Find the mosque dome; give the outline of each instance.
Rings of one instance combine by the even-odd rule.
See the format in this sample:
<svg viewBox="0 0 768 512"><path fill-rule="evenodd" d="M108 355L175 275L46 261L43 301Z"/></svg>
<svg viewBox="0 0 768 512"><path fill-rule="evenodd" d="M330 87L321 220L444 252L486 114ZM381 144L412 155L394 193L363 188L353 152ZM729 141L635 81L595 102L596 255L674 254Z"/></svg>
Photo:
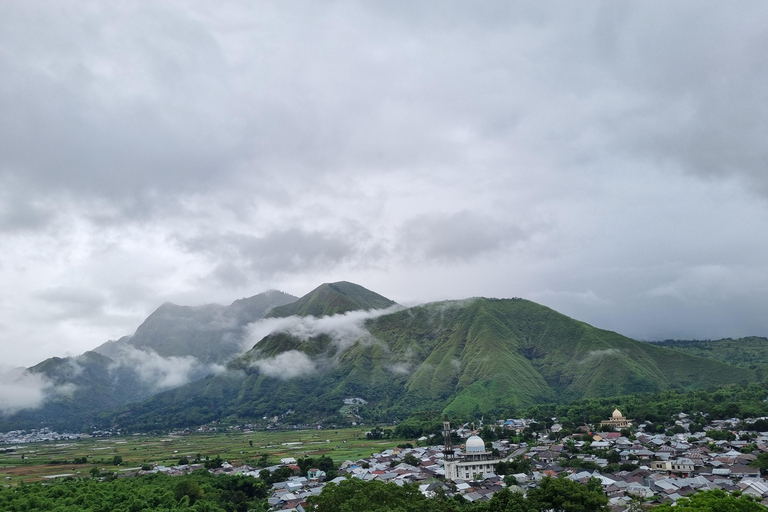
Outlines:
<svg viewBox="0 0 768 512"><path fill-rule="evenodd" d="M616 408L612 414L612 419L623 419L623 416L621 412L617 409Z"/></svg>
<svg viewBox="0 0 768 512"><path fill-rule="evenodd" d="M478 435L473 435L467 439L466 444L466 453L485 453L485 444L483 440Z"/></svg>

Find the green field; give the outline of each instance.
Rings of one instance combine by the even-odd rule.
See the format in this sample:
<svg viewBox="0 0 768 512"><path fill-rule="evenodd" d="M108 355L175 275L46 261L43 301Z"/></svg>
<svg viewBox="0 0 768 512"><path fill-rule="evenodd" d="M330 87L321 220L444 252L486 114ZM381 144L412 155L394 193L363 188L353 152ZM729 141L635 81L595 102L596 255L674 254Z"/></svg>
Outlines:
<svg viewBox="0 0 768 512"><path fill-rule="evenodd" d="M175 465L183 456L192 461L198 453L202 458L219 456L234 465L247 464L257 465L262 453L268 454L268 465L278 464L281 458L328 455L337 463L369 456L373 453L391 448L404 441L390 440L370 440L365 437L367 430L358 428L351 429L236 432L157 436L137 435L125 437L92 438L68 442L34 443L18 445L13 452L0 453L0 477L4 484L16 484L22 479L26 482L42 480L45 476L58 475L88 476L93 467L110 471L125 471L138 468L143 464ZM72 464L74 457L88 456L88 464ZM115 456L121 456L124 462L118 466L111 463Z"/></svg>

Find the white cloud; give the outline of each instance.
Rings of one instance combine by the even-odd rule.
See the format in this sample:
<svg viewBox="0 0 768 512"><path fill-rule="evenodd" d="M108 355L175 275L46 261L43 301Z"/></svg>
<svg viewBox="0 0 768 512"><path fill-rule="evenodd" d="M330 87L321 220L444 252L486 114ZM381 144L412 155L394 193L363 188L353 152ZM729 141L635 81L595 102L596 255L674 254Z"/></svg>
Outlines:
<svg viewBox="0 0 768 512"><path fill-rule="evenodd" d="M366 320L399 310L401 306L396 305L386 309L365 311L355 311L318 318L311 316L293 316L282 318L267 318L248 325L248 334L245 338L245 349L251 348L268 335L276 333L286 333L305 341L327 334L339 350L339 354L350 347L356 342L367 342L372 341L371 335L363 325ZM257 359L250 364L266 375L284 379L288 379L313 373L323 366L334 363L330 361L314 361L304 353L294 350L290 350L269 358ZM406 364L394 364L390 370L394 372L407 371Z"/></svg>
<svg viewBox="0 0 768 512"><path fill-rule="evenodd" d="M400 310L403 307L395 305L389 308L365 311L354 311L317 318L313 316L293 316L281 318L269 318L260 320L249 325L247 329L248 333L244 339L244 349L248 349L270 334L282 332L306 341L322 334L328 335L341 351L345 350L357 341L365 341L370 339L371 335L363 325L366 320L374 318Z"/></svg>
<svg viewBox="0 0 768 512"><path fill-rule="evenodd" d="M151 350L143 350L128 346L122 346L119 353L115 358L115 367L120 366L129 368L136 372L140 379L158 389L167 389L177 387L187 383L195 378L224 371L224 367L214 364L204 365L192 356L177 356L163 357Z"/></svg>
<svg viewBox="0 0 768 512"><path fill-rule="evenodd" d="M53 384L42 375L26 372L24 368L8 369L0 369L0 412L8 414L14 413L22 409L36 408L40 406L54 389ZM72 391L68 388L63 391Z"/></svg>
<svg viewBox="0 0 768 512"><path fill-rule="evenodd" d="M305 354L299 351L291 350L279 354L275 357L257 360L252 363L253 367L258 368L260 372L268 376L285 380L300 377L306 376L315 372L317 368L314 362Z"/></svg>
<svg viewBox="0 0 768 512"><path fill-rule="evenodd" d="M579 365L585 363L594 359L599 359L618 355L622 352L618 349L605 349L601 350L595 350L589 351L581 361L579 361Z"/></svg>

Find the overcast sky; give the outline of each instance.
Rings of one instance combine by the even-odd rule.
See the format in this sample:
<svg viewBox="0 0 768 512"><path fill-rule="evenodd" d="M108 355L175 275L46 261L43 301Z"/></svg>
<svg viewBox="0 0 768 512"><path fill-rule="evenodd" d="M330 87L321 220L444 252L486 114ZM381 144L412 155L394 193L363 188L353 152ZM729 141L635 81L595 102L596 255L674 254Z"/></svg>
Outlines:
<svg viewBox="0 0 768 512"><path fill-rule="evenodd" d="M73 355L132 332L165 300L185 305L230 301L274 288L300 296L323 282L351 280L403 304L474 296L527 298L594 325L640 339L768 336L768 3L762 1L526 2L356 2L64 1L0 0L0 351L4 365L31 365L51 355Z"/></svg>

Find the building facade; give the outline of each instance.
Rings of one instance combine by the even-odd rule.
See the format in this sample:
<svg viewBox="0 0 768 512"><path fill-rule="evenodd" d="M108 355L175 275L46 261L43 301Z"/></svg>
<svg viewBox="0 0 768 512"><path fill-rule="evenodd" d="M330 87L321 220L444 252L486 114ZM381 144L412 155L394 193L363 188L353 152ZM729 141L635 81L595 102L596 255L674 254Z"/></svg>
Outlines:
<svg viewBox="0 0 768 512"><path fill-rule="evenodd" d="M489 452L486 451L484 442L478 435L473 435L467 439L464 451L456 457L444 460L444 466L446 479L453 480L472 480L478 474L495 473L494 466L502 459L492 459Z"/></svg>

